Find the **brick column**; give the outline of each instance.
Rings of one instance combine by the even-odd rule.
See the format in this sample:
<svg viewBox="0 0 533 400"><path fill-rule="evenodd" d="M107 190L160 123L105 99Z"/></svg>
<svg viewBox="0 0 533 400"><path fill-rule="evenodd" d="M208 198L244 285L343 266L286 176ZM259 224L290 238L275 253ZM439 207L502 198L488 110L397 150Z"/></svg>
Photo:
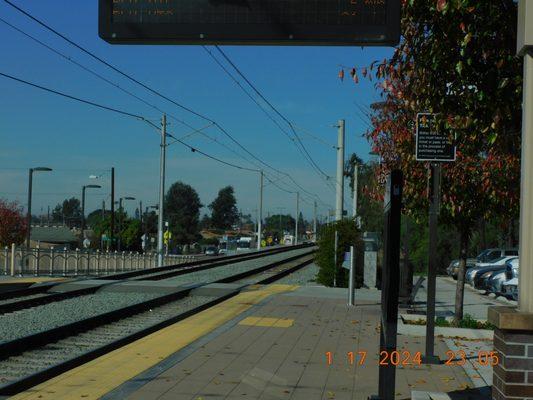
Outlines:
<svg viewBox="0 0 533 400"><path fill-rule="evenodd" d="M494 334L494 350L498 353L499 364L493 367L493 377L492 400L520 400L533 399L533 313L521 313L512 307L490 307L488 314L490 322L496 326Z"/></svg>

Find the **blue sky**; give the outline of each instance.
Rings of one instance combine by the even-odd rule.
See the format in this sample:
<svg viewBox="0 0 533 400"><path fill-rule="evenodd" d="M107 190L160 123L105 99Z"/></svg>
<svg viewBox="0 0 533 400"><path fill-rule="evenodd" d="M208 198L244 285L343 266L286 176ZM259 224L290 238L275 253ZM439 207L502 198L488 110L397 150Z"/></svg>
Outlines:
<svg viewBox="0 0 533 400"><path fill-rule="evenodd" d="M159 140L156 131L143 122L55 96L0 77L0 197L26 204L28 167L49 166L55 171L34 175L33 211L38 214L68 197L81 196L81 185L97 182L88 179L88 175L100 175L101 190L91 190L87 196L87 212L99 207L103 199L109 207L109 168L116 167L116 196L133 196L147 204L155 204L158 198ZM317 194L324 203L334 206L335 194L311 168L293 144L211 59L201 46L121 46L106 44L97 35L97 0L51 0L44 2L13 1L32 14L113 64L175 100L218 122L251 152L278 169L288 173L306 190ZM368 160L369 146L361 135L367 127L357 115L356 103L364 107L379 99L373 84L365 81L355 86L348 77L343 84L337 77L339 65L364 66L391 55L391 48L329 47L242 47L228 46L223 49L247 76L277 108L295 124L309 131L321 141L299 131L306 148L321 169L331 176L335 176L337 130L332 127L340 119L346 119L346 154L354 152ZM86 99L144 116L157 123L160 113L82 70L0 22L0 71L36 83ZM178 144L168 147L166 186L178 180L194 186L205 206L214 199L219 189L227 185L234 185L239 209L253 214L258 202L258 174L226 167L203 157ZM206 122L149 93L93 60L0 1L0 16L21 29L167 112L195 127L205 126ZM196 134L185 139L187 143L226 161L250 168L256 167L213 141ZM267 184L264 196L264 215L280 212L278 207L284 207L283 213L294 213L296 197ZM243 152L218 130L210 128L205 133L239 152ZM169 131L175 136L185 136L191 130L170 119ZM300 208L308 218L312 216L311 203L307 195ZM326 214L327 206L319 202L319 214ZM289 180L283 187L297 191ZM138 202L130 202L128 209L131 213ZM347 192L346 204L352 203Z"/></svg>

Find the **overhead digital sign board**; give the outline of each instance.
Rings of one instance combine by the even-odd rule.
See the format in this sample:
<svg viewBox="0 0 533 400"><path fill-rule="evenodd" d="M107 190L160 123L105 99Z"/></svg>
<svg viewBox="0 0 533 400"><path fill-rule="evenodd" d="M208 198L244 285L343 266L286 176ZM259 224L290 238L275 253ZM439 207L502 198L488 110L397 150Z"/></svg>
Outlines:
<svg viewBox="0 0 533 400"><path fill-rule="evenodd" d="M99 34L102 39L114 44L231 44L258 45L351 45L368 46L372 45L393 46L398 43L400 34L400 0L99 0Z"/></svg>

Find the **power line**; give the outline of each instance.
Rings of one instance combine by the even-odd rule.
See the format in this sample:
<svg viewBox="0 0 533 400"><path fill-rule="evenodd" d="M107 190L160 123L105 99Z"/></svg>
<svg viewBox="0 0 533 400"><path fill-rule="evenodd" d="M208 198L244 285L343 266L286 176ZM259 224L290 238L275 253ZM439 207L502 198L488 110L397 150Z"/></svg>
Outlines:
<svg viewBox="0 0 533 400"><path fill-rule="evenodd" d="M278 170L267 163L260 159L243 146L219 124L210 118L195 111L184 105L179 103L165 95L138 80L129 74L126 73L121 70L67 37L67 36L59 32L21 8L17 6L8 0L3 0L9 5L24 15L37 23L49 31L53 33L81 51L93 58L124 77L135 83L159 97L192 114L213 124L234 142L251 156L267 167L279 173L286 174Z"/></svg>
<svg viewBox="0 0 533 400"><path fill-rule="evenodd" d="M318 173L328 177L328 176L316 163L310 155L293 126L293 123L286 118L256 87L243 73L236 65L226 54L219 46L214 46L220 53L223 57L235 70L245 81L260 98L289 126L301 147L305 154L304 157L311 163L312 167L318 171Z"/></svg>
<svg viewBox="0 0 533 400"><path fill-rule="evenodd" d="M265 166L280 174L287 176L293 183L303 191L315 197L319 197L317 195L309 192L296 182L292 176L273 167L256 156L247 149L239 142L226 130L218 123L210 118L195 111L188 107L183 105L147 85L116 67L72 40L65 35L56 30L8 0L3 1L16 10L37 23L46 29L78 49L106 66L119 74L161 98L188 112L213 124L223 133L248 154ZM291 125L291 128L300 142L299 138Z"/></svg>
<svg viewBox="0 0 533 400"><path fill-rule="evenodd" d="M83 99L52 89L40 85L0 72L0 75L13 80L60 96L86 104L117 113L135 118L144 122L155 128L159 131L159 127L155 124L142 116L107 106ZM191 146L170 134L167 135L172 138L177 142L190 149L191 151L196 152L218 162L238 169L258 172L259 171L229 163L218 158L210 155L196 148Z"/></svg>
<svg viewBox="0 0 533 400"><path fill-rule="evenodd" d="M15 77L11 75L0 72L0 76L6 77L7 78L48 92L86 104L103 109L117 113L135 118L143 121L147 121L145 118L139 115L128 112L111 107L103 105L87 100L83 99L52 89Z"/></svg>

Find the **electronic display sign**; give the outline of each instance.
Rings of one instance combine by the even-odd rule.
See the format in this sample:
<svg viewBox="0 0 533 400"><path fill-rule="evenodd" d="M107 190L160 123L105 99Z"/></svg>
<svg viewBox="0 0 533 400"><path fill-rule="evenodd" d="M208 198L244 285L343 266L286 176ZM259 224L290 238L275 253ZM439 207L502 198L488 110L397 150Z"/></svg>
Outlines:
<svg viewBox="0 0 533 400"><path fill-rule="evenodd" d="M101 38L113 44L205 44L284 45L349 45L368 46L372 45L393 46L398 43L400 35L400 0L99 0L99 33Z"/></svg>

